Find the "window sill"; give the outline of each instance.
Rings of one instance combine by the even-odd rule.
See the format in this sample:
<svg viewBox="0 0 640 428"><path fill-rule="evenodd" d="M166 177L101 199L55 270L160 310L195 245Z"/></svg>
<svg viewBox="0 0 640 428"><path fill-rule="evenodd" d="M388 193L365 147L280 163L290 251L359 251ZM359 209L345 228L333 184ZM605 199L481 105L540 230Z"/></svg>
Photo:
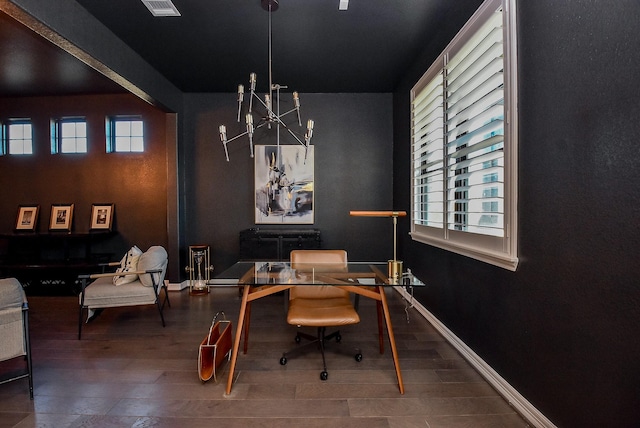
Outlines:
<svg viewBox="0 0 640 428"><path fill-rule="evenodd" d="M439 248L484 262L512 271L516 271L519 262L518 258L506 253L491 251L486 249L468 245L464 245L457 243L424 235L419 233L414 232L409 234L414 241L420 242L429 245Z"/></svg>

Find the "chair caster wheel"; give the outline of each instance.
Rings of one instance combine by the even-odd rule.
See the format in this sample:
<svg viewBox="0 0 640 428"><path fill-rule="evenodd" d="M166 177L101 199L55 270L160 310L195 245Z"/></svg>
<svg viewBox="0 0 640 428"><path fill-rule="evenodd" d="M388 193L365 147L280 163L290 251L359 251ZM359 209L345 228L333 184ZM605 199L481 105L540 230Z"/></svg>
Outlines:
<svg viewBox="0 0 640 428"><path fill-rule="evenodd" d="M362 354L359 353L355 355L355 361L357 362L361 362L363 358Z"/></svg>
<svg viewBox="0 0 640 428"><path fill-rule="evenodd" d="M282 365L286 365L287 363L287 358L283 356L280 360L280 364Z"/></svg>
<svg viewBox="0 0 640 428"><path fill-rule="evenodd" d="M296 335L295 339L294 339L296 343L300 343L301 341L301 337L298 335Z"/></svg>
<svg viewBox="0 0 640 428"><path fill-rule="evenodd" d="M341 342L341 335L338 334L335 339L336 339L336 342Z"/></svg>
<svg viewBox="0 0 640 428"><path fill-rule="evenodd" d="M328 378L328 373L325 371L323 371L322 373L321 371L320 378L322 381L326 381Z"/></svg>

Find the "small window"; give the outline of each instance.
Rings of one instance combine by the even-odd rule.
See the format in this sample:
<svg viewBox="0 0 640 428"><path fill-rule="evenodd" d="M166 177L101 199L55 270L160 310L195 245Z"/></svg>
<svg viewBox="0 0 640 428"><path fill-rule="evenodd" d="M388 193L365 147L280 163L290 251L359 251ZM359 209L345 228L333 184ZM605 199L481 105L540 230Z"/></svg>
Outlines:
<svg viewBox="0 0 640 428"><path fill-rule="evenodd" d="M67 118L52 121L51 126L51 140L52 154L61 153L87 153L87 126L85 118Z"/></svg>
<svg viewBox="0 0 640 428"><path fill-rule="evenodd" d="M33 154L33 144L32 125L30 120L24 120L14 120L10 121L6 130L6 141L8 141L8 153L12 155Z"/></svg>
<svg viewBox="0 0 640 428"><path fill-rule="evenodd" d="M142 119L138 117L113 117L107 119L106 129L107 141L107 152L144 152L144 128Z"/></svg>
<svg viewBox="0 0 640 428"><path fill-rule="evenodd" d="M0 122L0 156L6 155L6 139L5 134L6 132L4 123Z"/></svg>

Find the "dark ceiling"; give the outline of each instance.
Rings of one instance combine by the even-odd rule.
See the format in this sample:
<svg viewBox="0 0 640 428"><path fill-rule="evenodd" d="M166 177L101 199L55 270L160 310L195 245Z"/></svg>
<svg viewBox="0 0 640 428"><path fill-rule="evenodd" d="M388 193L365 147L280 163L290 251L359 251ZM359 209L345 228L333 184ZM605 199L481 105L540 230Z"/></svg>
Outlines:
<svg viewBox="0 0 640 428"><path fill-rule="evenodd" d="M406 69L431 38L451 8L464 9L460 4L480 4L479 0L452 1L448 0L350 0L348 11L338 11L339 0L280 0L279 9L271 14L272 30L272 58L273 82L301 92L314 93L391 92ZM78 3L183 92L234 92L239 82L247 86L250 72L258 74L258 91L268 82L269 13L262 8L260 0L172 0L181 13L181 17L154 17L140 0L77 0ZM4 14L0 12L0 96L9 96L119 92L121 88L99 73Z"/></svg>
<svg viewBox="0 0 640 428"><path fill-rule="evenodd" d="M0 11L0 97L67 95L105 93L116 93L125 91L120 86L26 27L6 14Z"/></svg>

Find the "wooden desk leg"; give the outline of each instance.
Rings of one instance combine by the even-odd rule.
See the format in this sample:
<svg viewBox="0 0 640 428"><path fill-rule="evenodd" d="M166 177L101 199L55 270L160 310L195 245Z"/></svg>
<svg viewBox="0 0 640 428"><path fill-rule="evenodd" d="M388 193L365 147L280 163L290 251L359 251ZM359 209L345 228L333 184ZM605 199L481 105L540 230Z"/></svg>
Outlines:
<svg viewBox="0 0 640 428"><path fill-rule="evenodd" d="M383 325L382 321L383 315L382 305L381 301L377 301L376 303L377 315L378 322L379 344L380 354L384 354L384 342Z"/></svg>
<svg viewBox="0 0 640 428"><path fill-rule="evenodd" d="M236 330L230 364L228 379L226 389L226 394L229 395L231 391L233 382L234 375L238 354L241 338L243 330L243 325L245 318L245 312L247 307L247 303L249 292L251 287L249 285L245 285L244 287L239 316L238 319L238 324Z"/></svg>
<svg viewBox="0 0 640 428"><path fill-rule="evenodd" d="M401 373L399 364L399 360L396 346L395 337L393 331L391 320L385 293L384 287L378 286L377 288L380 295L382 307L384 312L387 329L390 343L394 364L397 376L399 389L401 394L404 394L404 387Z"/></svg>
<svg viewBox="0 0 640 428"><path fill-rule="evenodd" d="M251 310L251 304L249 301L247 304L245 315L244 336L244 340L243 353L246 354L248 350L248 339L250 326Z"/></svg>

